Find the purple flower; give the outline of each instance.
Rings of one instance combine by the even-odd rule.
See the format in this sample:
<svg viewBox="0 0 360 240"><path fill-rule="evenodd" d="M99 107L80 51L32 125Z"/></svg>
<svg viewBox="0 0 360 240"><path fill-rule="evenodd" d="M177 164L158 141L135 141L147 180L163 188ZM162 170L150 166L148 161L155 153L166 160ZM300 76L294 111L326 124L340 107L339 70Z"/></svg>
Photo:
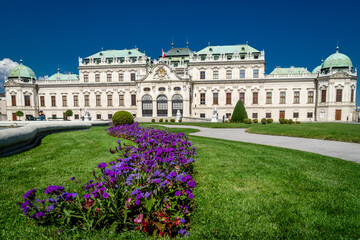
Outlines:
<svg viewBox="0 0 360 240"><path fill-rule="evenodd" d="M184 219L180 219L180 222L184 224L186 223L186 220Z"/></svg>
<svg viewBox="0 0 360 240"><path fill-rule="evenodd" d="M89 199L90 198L90 194L85 194L84 197L85 199Z"/></svg>
<svg viewBox="0 0 360 240"><path fill-rule="evenodd" d="M71 177L71 181L74 181L75 179L75 177Z"/></svg>
<svg viewBox="0 0 360 240"><path fill-rule="evenodd" d="M189 180L191 181L188 181L187 185L192 188L195 188L196 186L196 182L193 180Z"/></svg>
<svg viewBox="0 0 360 240"><path fill-rule="evenodd" d="M109 194L105 192L103 192L102 196L104 197L102 198L106 198L105 199L109 197Z"/></svg>
<svg viewBox="0 0 360 240"><path fill-rule="evenodd" d="M184 233L185 235L186 230L184 229L180 229L178 232L178 233L183 235Z"/></svg>
<svg viewBox="0 0 360 240"><path fill-rule="evenodd" d="M40 217L44 216L44 213L41 211L37 213L36 216L38 218L42 218Z"/></svg>
<svg viewBox="0 0 360 240"><path fill-rule="evenodd" d="M175 194L175 196L180 196L181 194L181 192L180 191L176 191Z"/></svg>
<svg viewBox="0 0 360 240"><path fill-rule="evenodd" d="M107 163L100 163L97 168L106 168L107 167Z"/></svg>
<svg viewBox="0 0 360 240"><path fill-rule="evenodd" d="M28 199L32 200L35 199L36 191L38 190L34 189L32 189L23 195L24 199Z"/></svg>
<svg viewBox="0 0 360 240"><path fill-rule="evenodd" d="M49 187L45 189L45 194L54 194L59 195L63 192L64 188L63 186L57 186L49 185L51 186L47 186Z"/></svg>

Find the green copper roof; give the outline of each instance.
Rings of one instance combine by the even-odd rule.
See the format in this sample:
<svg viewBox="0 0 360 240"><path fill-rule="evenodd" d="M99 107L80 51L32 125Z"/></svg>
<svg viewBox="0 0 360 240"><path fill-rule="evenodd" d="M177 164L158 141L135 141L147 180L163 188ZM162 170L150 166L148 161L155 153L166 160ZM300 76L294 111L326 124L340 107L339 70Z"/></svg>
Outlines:
<svg viewBox="0 0 360 240"><path fill-rule="evenodd" d="M321 69L321 65L317 66L312 72L313 73L318 73Z"/></svg>
<svg viewBox="0 0 360 240"><path fill-rule="evenodd" d="M336 53L333 54L328 57L324 62L322 66L322 69L333 68L346 68L353 67L352 63L349 57L344 54L338 52L338 46L337 49Z"/></svg>
<svg viewBox="0 0 360 240"><path fill-rule="evenodd" d="M58 68L58 72L54 74L50 77L49 78L48 80L53 81L58 80L62 81L60 80L78 80L78 76L75 74L64 74L60 73L59 69Z"/></svg>
<svg viewBox="0 0 360 240"><path fill-rule="evenodd" d="M274 74L281 75L290 75L288 74L296 75L300 75L304 73L311 73L308 70L302 67L295 67L285 68L277 67L268 75L276 75Z"/></svg>
<svg viewBox="0 0 360 240"><path fill-rule="evenodd" d="M90 56L84 59L95 58L103 58L101 57L109 58L118 57L116 58L127 57L125 56L132 57L145 56L145 54L141 52L137 49L126 49L122 50L108 50L99 52Z"/></svg>
<svg viewBox="0 0 360 240"><path fill-rule="evenodd" d="M211 53L212 54L219 54L223 53L227 54L231 53L232 54L237 52L238 53L257 52L261 52L252 47L246 44L242 44L240 45L233 45L215 46L209 46L197 52L197 54L202 55Z"/></svg>
<svg viewBox="0 0 360 240"><path fill-rule="evenodd" d="M31 78L36 79L36 76L32 69L22 64L22 60L20 60L21 64L15 67L10 71L9 78L19 78L17 77L26 78Z"/></svg>
<svg viewBox="0 0 360 240"><path fill-rule="evenodd" d="M171 49L165 53L165 57L182 56L188 56L192 53L194 52L192 51L188 48L173 48Z"/></svg>

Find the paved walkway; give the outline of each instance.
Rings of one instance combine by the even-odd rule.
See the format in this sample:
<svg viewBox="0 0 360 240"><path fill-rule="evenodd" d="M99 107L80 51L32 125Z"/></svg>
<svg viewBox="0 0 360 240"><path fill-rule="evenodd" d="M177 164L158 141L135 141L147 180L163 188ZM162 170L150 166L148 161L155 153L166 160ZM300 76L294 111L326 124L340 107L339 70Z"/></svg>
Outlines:
<svg viewBox="0 0 360 240"><path fill-rule="evenodd" d="M348 143L335 141L321 140L305 138L278 136L257 134L247 133L245 128L206 128L195 126L173 125L163 125L170 128L191 128L200 130L200 132L192 133L189 135L208 137L229 140L252 143L286 148L321 154L322 155L329 156L355 162L360 164L360 144L352 143Z"/></svg>

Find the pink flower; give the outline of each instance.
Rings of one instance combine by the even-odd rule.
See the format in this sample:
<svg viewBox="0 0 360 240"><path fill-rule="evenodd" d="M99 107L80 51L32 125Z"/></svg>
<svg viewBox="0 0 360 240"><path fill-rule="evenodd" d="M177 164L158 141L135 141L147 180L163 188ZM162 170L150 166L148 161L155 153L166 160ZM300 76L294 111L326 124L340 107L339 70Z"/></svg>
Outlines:
<svg viewBox="0 0 360 240"><path fill-rule="evenodd" d="M143 219L143 214L139 214L137 217L137 218L134 219L134 223L137 224L137 223L141 223Z"/></svg>
<svg viewBox="0 0 360 240"><path fill-rule="evenodd" d="M126 202L127 203L129 203L131 200L131 198L128 198Z"/></svg>

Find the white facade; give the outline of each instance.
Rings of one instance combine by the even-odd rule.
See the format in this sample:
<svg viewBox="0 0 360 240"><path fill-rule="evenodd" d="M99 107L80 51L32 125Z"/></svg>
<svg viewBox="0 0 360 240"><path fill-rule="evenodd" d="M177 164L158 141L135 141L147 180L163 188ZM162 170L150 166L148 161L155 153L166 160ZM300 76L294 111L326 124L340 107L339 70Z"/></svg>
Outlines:
<svg viewBox="0 0 360 240"><path fill-rule="evenodd" d="M62 117L66 109L71 109L74 114L71 120L80 120L84 115L84 109L88 110L93 120L100 119L110 119L113 113L120 110L126 110L136 116L137 121L149 121L153 119L175 119L176 111L181 110L184 122L202 119L211 120L213 108L217 108L220 120L223 116L231 115L237 102L241 98L244 102L249 118L272 118L276 121L281 117L302 121L312 120L325 121L339 120L344 121L353 119L352 114L355 108L357 72L351 67L338 69L332 67L311 73L304 68L277 68L270 75L265 75L265 53L252 48L247 45L237 45L233 46L210 46L196 53L186 48L172 48L164 58L153 60L136 49L103 51L84 59L79 58L79 76L75 78L59 74L43 80L22 81L21 77L9 79L5 84L8 120L12 120L14 112L21 110L26 115L37 116L41 109L47 117ZM25 96L31 101L26 103ZM11 102L16 98L16 103Z"/></svg>

